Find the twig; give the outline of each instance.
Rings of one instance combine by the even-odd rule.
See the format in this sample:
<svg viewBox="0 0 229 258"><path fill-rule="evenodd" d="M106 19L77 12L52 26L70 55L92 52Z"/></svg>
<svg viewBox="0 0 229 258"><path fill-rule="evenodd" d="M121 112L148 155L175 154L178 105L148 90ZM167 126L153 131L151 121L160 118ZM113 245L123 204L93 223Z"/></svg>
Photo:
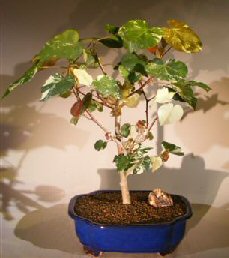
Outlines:
<svg viewBox="0 0 229 258"><path fill-rule="evenodd" d="M140 91L154 79L155 78L151 77L147 79L144 83L140 83L141 86L136 90L129 94L128 97L129 97L136 93Z"/></svg>
<svg viewBox="0 0 229 258"><path fill-rule="evenodd" d="M151 100L148 99L144 90L142 90L143 95L144 95L146 106L145 112L146 114L146 125L148 129L149 115L149 101Z"/></svg>
<svg viewBox="0 0 229 258"><path fill-rule="evenodd" d="M172 47L170 47L163 53L162 57L163 57L169 52Z"/></svg>
<svg viewBox="0 0 229 258"><path fill-rule="evenodd" d="M90 120L94 121L93 122L97 124L97 126L98 126L107 134L111 133L96 119L88 110L84 111L88 114Z"/></svg>
<svg viewBox="0 0 229 258"><path fill-rule="evenodd" d="M150 131L154 125L155 123L158 119L158 117L155 117L151 124L150 125L148 129L148 131Z"/></svg>
<svg viewBox="0 0 229 258"><path fill-rule="evenodd" d="M101 70L104 75L108 75L107 74L104 69L102 64L101 63L100 59L99 58L98 56L97 61L99 66Z"/></svg>

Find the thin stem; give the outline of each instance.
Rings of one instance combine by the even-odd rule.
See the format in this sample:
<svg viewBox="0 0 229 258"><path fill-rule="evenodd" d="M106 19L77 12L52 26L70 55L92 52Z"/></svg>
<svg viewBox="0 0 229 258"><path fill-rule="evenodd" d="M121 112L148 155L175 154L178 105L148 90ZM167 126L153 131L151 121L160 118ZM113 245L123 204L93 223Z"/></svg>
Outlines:
<svg viewBox="0 0 229 258"><path fill-rule="evenodd" d="M172 47L170 47L163 53L162 58L170 51Z"/></svg>
<svg viewBox="0 0 229 258"><path fill-rule="evenodd" d="M154 125L155 123L158 119L158 117L155 117L151 124L150 125L148 131L150 131Z"/></svg>
<svg viewBox="0 0 229 258"><path fill-rule="evenodd" d="M84 111L86 112L90 119L91 120L105 132L105 134L109 134L110 132L96 119L88 110Z"/></svg>
<svg viewBox="0 0 229 258"><path fill-rule="evenodd" d="M129 97L136 93L140 91L154 79L155 78L151 77L147 79L144 83L140 83L140 87L136 90L129 94L128 97Z"/></svg>
<svg viewBox="0 0 229 258"><path fill-rule="evenodd" d="M101 70L104 75L107 75L107 73L106 73L102 64L99 58L97 58L97 61L99 66Z"/></svg>
<svg viewBox="0 0 229 258"><path fill-rule="evenodd" d="M145 109L146 119L146 125L148 129L149 115L149 101L151 100L148 99L144 90L142 90L143 95L144 95L146 107Z"/></svg>

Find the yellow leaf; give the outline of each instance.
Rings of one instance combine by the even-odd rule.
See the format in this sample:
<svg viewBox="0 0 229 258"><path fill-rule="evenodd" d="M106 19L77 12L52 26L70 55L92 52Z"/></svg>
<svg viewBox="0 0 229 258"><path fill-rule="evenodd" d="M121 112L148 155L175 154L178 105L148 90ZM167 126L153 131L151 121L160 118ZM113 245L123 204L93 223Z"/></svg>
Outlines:
<svg viewBox="0 0 229 258"><path fill-rule="evenodd" d="M202 43L198 35L186 24L177 20L168 20L169 28L164 28L164 36L163 36L167 43L171 45L174 49L188 53L194 53L198 52L202 50Z"/></svg>
<svg viewBox="0 0 229 258"><path fill-rule="evenodd" d="M154 156L150 157L151 159L152 168L152 172L154 172L160 168L163 164L163 163L162 159L158 156Z"/></svg>
<svg viewBox="0 0 229 258"><path fill-rule="evenodd" d="M138 93L134 93L133 95L124 100L125 105L130 108L134 108L139 104L140 100L140 95Z"/></svg>

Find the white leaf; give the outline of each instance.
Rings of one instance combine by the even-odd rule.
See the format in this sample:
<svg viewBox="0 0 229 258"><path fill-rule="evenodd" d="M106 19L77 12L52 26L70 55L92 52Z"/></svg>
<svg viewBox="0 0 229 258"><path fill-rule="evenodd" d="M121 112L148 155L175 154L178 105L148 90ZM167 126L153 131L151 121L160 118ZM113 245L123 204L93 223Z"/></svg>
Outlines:
<svg viewBox="0 0 229 258"><path fill-rule="evenodd" d="M90 86L93 80L92 76L89 74L88 74L86 70L82 69L73 69L73 73L77 78L80 84L88 86Z"/></svg>
<svg viewBox="0 0 229 258"><path fill-rule="evenodd" d="M155 101L158 103L163 103L170 102L172 99L175 93L173 92L169 92L168 88L163 87L165 88L159 89L157 91L157 95L156 93Z"/></svg>
<svg viewBox="0 0 229 258"><path fill-rule="evenodd" d="M172 103L168 103L161 106L160 107L158 110L158 116L160 124L161 125L169 124L180 120L182 117L184 113L183 108L179 105L173 105Z"/></svg>
<svg viewBox="0 0 229 258"><path fill-rule="evenodd" d="M162 159L158 156L153 156L152 158L151 156L152 171L153 172L154 172L161 167L163 163Z"/></svg>

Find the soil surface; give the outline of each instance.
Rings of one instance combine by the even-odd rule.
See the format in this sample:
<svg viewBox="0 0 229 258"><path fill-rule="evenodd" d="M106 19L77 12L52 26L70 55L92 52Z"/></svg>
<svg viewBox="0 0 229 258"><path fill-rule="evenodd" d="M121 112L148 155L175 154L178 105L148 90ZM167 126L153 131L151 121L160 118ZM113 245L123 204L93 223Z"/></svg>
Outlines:
<svg viewBox="0 0 229 258"><path fill-rule="evenodd" d="M184 202L177 196L172 196L173 201L174 205L170 207L164 207L156 208L148 204L148 196L149 192L131 192L131 205L126 205L122 204L121 196L121 192L101 192L91 195L87 195L79 197L76 201L75 208L75 213L80 216L88 219L96 223L107 225L117 225L140 224L144 224L164 222L168 222L172 220L177 217L184 215L186 212L186 207Z"/></svg>

